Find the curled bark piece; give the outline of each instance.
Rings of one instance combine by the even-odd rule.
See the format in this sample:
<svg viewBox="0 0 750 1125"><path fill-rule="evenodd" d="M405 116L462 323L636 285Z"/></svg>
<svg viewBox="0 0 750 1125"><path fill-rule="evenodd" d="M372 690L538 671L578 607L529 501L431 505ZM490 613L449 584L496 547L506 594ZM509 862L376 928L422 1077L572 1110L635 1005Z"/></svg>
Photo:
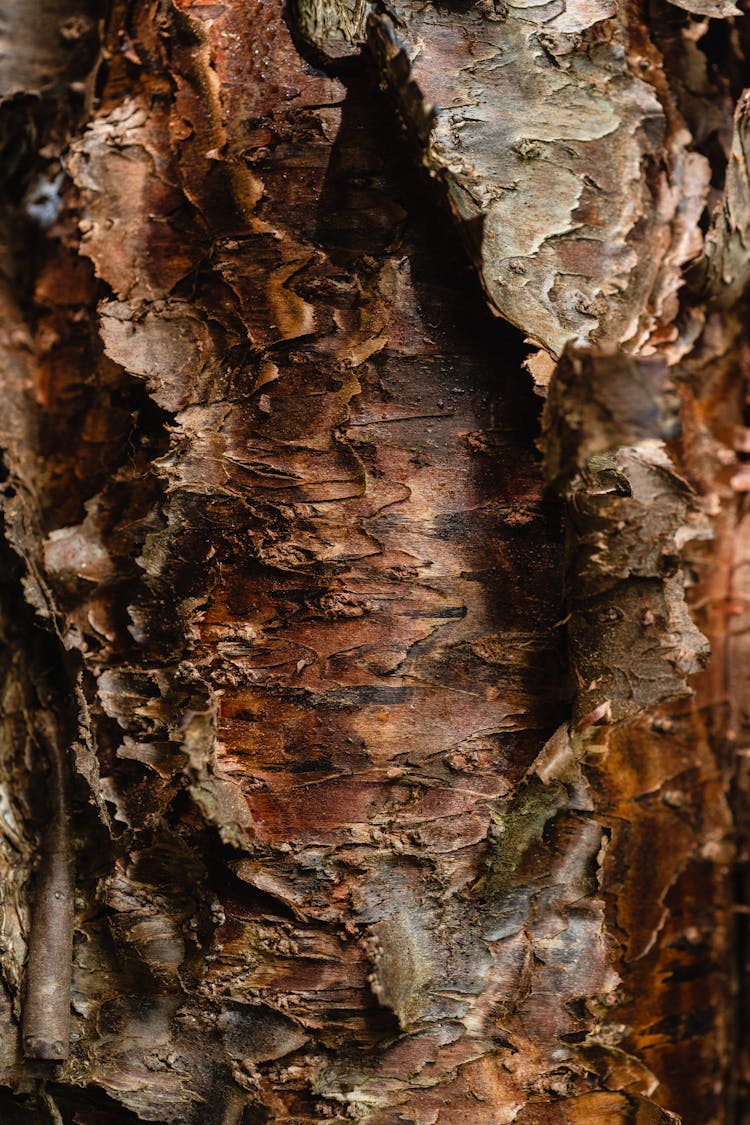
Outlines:
<svg viewBox="0 0 750 1125"><path fill-rule="evenodd" d="M576 685L576 721L607 705L613 720L628 717L664 701L689 694L686 677L702 668L709 654L707 642L693 622L687 607L681 550L690 539L710 537L710 530L685 480L676 471L663 440L675 434L675 404L663 365L656 361L629 359L616 354L579 354L569 350L563 358L553 381L545 413L547 467L550 478L567 501L569 517L568 563L569 611L568 633Z"/></svg>
<svg viewBox="0 0 750 1125"><path fill-rule="evenodd" d="M71 985L74 911L74 871L70 832L70 784L65 752L52 723L40 723L49 760L49 817L41 848L32 914L22 1035L25 1057L47 1060L62 1060L68 1057L70 1042L70 989Z"/></svg>

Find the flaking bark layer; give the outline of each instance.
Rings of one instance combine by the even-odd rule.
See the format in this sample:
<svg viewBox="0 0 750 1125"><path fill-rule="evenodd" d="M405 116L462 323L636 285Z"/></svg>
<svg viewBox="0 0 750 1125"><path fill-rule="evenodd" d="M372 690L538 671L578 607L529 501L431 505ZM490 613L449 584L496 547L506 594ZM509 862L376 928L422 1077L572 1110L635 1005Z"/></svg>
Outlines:
<svg viewBox="0 0 750 1125"><path fill-rule="evenodd" d="M0 1105L11 1120L216 1125L595 1123L730 1122L735 1094L729 738L743 723L743 627L730 631L731 596L743 598L744 540L734 538L743 477L736 450L743 392L744 103L699 58L700 22L677 8L646 14L608 4L413 6L378 14L359 4L283 12L276 3L114 2L99 26L78 24L75 58L43 27L35 54L15 60L2 108L9 135L28 138L3 195L7 249L0 427L7 477L3 499L8 577L0 604L4 672L0 774L0 869L3 873ZM44 711L63 718L70 841L76 853L69 1059L25 1060L17 1032L36 969L28 954L30 882L45 806L40 732ZM549 390L541 458L536 406L523 361ZM439 198L447 199L466 250L455 244ZM698 219L718 203L705 241ZM723 200L717 183L731 151ZM366 40L369 62L349 58ZM438 184L434 200L417 164Z"/></svg>

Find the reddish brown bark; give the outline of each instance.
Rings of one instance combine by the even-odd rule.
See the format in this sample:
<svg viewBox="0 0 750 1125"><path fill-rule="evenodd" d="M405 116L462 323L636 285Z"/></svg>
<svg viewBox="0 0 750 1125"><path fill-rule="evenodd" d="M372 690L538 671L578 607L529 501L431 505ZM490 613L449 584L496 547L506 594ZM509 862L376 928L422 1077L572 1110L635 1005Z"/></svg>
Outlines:
<svg viewBox="0 0 750 1125"><path fill-rule="evenodd" d="M735 451L744 389L744 101L733 119L732 89L701 63L699 21L678 10L427 8L366 20L355 5L345 37L329 36L341 10L311 20L268 1L221 3L113 3L95 48L92 25L62 42L45 33L20 50L2 108L9 135L31 135L5 186L6 272L3 354L6 565L0 847L5 893L0 1101L12 1121L222 1123L492 1123L733 1121L742 1095L731 865L747 819L732 749L744 746L742 470ZM17 1031L38 986L30 903L44 904L43 858L30 881L48 802L41 730L52 714L69 745L76 877L70 1056L63 1064L24 1059ZM719 192L708 183L732 151L723 206L705 243L698 218ZM510 320L534 341L536 382L550 384L541 454L539 406L523 366L529 350ZM516 218L497 167L523 172ZM733 51L741 61L745 18L736 18ZM534 201L531 240L522 201ZM367 33L371 60L354 56Z"/></svg>

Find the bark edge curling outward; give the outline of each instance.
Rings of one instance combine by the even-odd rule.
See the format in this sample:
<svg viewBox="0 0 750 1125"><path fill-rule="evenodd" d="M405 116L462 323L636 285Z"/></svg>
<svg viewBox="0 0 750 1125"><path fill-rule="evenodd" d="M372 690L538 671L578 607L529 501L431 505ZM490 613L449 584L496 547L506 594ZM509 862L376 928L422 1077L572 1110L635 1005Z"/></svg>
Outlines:
<svg viewBox="0 0 750 1125"><path fill-rule="evenodd" d="M679 402L674 389L674 374L659 357L638 359L612 351L599 353L567 349L553 376L543 415L543 442L548 478L565 502L568 517L567 534L568 639L574 684L574 723L603 707L612 721L630 718L659 704L691 694L687 678L705 666L709 656L708 642L693 621L687 601L683 547L692 540L711 538L711 525L690 486L672 461L667 443L679 434Z"/></svg>
<svg viewBox="0 0 750 1125"><path fill-rule="evenodd" d="M597 349L617 343L628 352L645 354L671 348L677 357L686 347L675 324L684 266L702 252L698 223L708 195L710 171L707 158L692 149L692 136L664 95L665 75L653 52L629 47L628 15L609 0L572 0L551 16L548 5L481 3L460 9L400 0L384 13L352 0L296 0L289 14L298 33L328 62L366 48L420 148L423 166L440 185L462 233L492 309L557 359L567 344Z"/></svg>

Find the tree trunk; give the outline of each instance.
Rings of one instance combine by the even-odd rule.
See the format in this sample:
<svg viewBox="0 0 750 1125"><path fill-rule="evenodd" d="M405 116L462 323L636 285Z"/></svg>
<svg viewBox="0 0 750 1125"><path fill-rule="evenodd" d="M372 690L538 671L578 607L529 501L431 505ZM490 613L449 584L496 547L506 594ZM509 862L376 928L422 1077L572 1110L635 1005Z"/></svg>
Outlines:
<svg viewBox="0 0 750 1125"><path fill-rule="evenodd" d="M10 0L0 26L2 490L0 845L0 1116L11 1123L198 1125L460 1125L746 1123L746 959L750 620L749 432L744 425L750 235L749 98L741 92L750 28L731 0L533 3L400 1L386 12L361 0L178 0L46 1L35 8Z"/></svg>

